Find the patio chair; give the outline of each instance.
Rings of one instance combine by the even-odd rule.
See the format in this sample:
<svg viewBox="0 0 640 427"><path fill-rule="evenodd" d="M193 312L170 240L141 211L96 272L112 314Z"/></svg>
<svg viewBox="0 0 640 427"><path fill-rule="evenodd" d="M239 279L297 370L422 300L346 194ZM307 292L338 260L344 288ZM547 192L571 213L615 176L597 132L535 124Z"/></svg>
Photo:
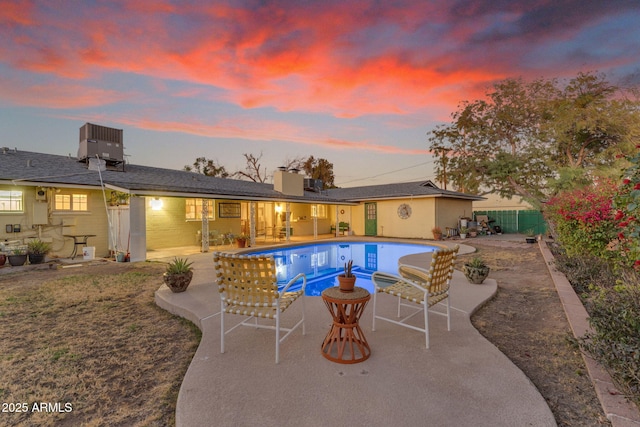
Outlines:
<svg viewBox="0 0 640 427"><path fill-rule="evenodd" d="M217 231L219 230L211 230L209 233L209 243L214 245L216 247L223 244L223 236Z"/></svg>
<svg viewBox="0 0 640 427"><path fill-rule="evenodd" d="M214 252L214 259L217 281L221 298L221 354L225 351L224 343L225 335L240 326L248 326L275 330L275 362L279 364L279 345L300 325L305 336L305 317L304 294L307 280L304 273L298 274L279 291L276 275L276 265L273 256L261 255L238 255L219 252ZM281 315L298 297L302 297L302 317L293 327L289 328L280 327ZM234 314L249 317L225 331L225 314ZM258 324L258 317L275 320L275 326ZM302 279L302 286L299 290L289 291L290 286ZM287 333L281 337L281 330ZM248 323L253 318L254 322Z"/></svg>
<svg viewBox="0 0 640 427"><path fill-rule="evenodd" d="M377 271L371 276L375 287L373 299L373 319L372 330L375 331L376 318L382 320L425 333L426 348L429 349L429 308L439 303L446 304L446 313L431 310L432 313L447 317L447 330L450 331L450 306L449 289L454 267L454 262L460 246L456 245L453 249L441 249L433 252L429 270L405 265L399 265L399 276ZM377 315L377 295L380 291L398 297L397 316L398 320ZM420 312L424 312L424 328L405 323ZM413 312L401 319L401 307L409 307ZM408 304L404 301L412 302Z"/></svg>

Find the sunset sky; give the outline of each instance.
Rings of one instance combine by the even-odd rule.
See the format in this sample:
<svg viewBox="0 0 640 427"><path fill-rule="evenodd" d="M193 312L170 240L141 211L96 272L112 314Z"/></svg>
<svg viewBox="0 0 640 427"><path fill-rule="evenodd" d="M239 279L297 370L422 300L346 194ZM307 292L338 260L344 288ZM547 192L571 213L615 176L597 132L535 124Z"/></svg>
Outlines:
<svg viewBox="0 0 640 427"><path fill-rule="evenodd" d="M202 156L216 160L230 171L244 168L243 153L263 154L262 164L270 173L288 158L313 155L333 162L337 185L346 187L433 178L432 159L427 149L427 133L438 123L446 122L460 101L481 98L491 83L508 77L539 78L571 78L581 71L602 71L612 82L640 84L640 0L611 0L347 1L164 1L160 0L84 1L0 1L0 145L24 150L76 156L80 127L86 122L124 129L125 153L131 163L178 169Z"/></svg>

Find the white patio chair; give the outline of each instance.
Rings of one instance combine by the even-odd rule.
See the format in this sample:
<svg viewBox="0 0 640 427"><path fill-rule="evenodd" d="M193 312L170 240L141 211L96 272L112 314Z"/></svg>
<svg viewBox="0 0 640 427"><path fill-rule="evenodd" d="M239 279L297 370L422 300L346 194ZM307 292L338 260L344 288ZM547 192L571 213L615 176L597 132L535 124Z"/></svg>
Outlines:
<svg viewBox="0 0 640 427"><path fill-rule="evenodd" d="M275 330L275 362L279 364L279 345L300 325L305 336L305 315L304 294L307 280L304 273L300 273L288 282L283 289L279 291L276 275L276 266L273 256L261 255L238 255L219 252L214 252L214 259L217 281L221 297L221 354L225 351L224 343L225 335L240 326L248 326ZM302 297L302 317L292 328L281 327L281 315L298 297ZM249 317L225 331L225 314L234 314ZM275 326L258 324L258 317L275 320ZM290 286L302 279L302 288L295 291L289 291ZM284 336L280 337L281 331L287 332ZM254 322L248 323L253 318Z"/></svg>
<svg viewBox="0 0 640 427"><path fill-rule="evenodd" d="M425 333L426 348L429 348L429 308L436 304L446 302L446 313L432 311L432 313L447 316L447 330L450 330L450 306L449 289L454 267L454 262L459 248L457 244L453 249L440 249L433 252L431 264L428 270L405 265L399 265L399 275L394 275L382 272L373 272L372 279L375 286L373 300L373 319L372 330L375 331L376 318L401 326ZM377 294L381 292L398 297L397 320L377 315ZM424 312L424 328L405 323L420 312ZM414 311L401 319L401 307L408 307ZM402 301L408 301L413 304L408 304Z"/></svg>

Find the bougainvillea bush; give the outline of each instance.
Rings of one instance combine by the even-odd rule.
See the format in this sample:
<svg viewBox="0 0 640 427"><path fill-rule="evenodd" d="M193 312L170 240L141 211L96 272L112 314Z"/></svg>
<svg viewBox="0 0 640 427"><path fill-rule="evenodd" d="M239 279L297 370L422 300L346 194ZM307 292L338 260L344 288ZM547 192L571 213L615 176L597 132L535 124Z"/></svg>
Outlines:
<svg viewBox="0 0 640 427"><path fill-rule="evenodd" d="M592 329L580 342L582 348L607 368L614 380L631 400L640 405L640 220L640 147L636 155L628 158L631 165L617 183L600 182L590 187L559 194L549 202L546 214L564 251L569 258L563 265L559 265L571 281L574 288L581 290ZM577 268L579 274L565 271L576 266L596 267L600 261L608 268L599 268L599 273L607 271L610 278L592 274L593 268ZM586 283L574 283L576 279ZM599 262L593 262L596 256Z"/></svg>
<svg viewBox="0 0 640 427"><path fill-rule="evenodd" d="M547 219L552 225L557 238L569 256L588 255L609 259L616 256L617 223L614 219L614 211L612 205L612 200L618 188L614 182L607 180L601 180L590 186L563 192L549 200L545 212Z"/></svg>
<svg viewBox="0 0 640 427"><path fill-rule="evenodd" d="M640 223L638 218L640 218L640 145L635 156L627 158L632 164L624 173L622 182L612 204L615 209L614 216L618 229L618 239L620 243L619 250L625 263L637 269L640 269Z"/></svg>

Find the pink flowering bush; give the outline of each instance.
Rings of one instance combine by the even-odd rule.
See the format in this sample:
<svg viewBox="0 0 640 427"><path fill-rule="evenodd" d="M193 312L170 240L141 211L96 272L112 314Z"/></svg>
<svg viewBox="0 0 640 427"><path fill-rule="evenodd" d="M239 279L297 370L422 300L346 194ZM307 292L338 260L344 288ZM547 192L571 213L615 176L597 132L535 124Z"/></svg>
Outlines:
<svg viewBox="0 0 640 427"><path fill-rule="evenodd" d="M636 155L628 158L632 165L625 171L623 180L613 200L614 214L614 220L617 226L617 237L620 243L619 248L622 257L626 264L632 266L637 269L640 269L640 222L638 218L640 218L640 149Z"/></svg>
<svg viewBox="0 0 640 427"><path fill-rule="evenodd" d="M611 181L601 180L591 186L563 192L549 200L545 213L555 232L557 238L569 256L590 255L608 259L616 256L615 247L617 224L614 219L612 200L616 192L616 186Z"/></svg>

